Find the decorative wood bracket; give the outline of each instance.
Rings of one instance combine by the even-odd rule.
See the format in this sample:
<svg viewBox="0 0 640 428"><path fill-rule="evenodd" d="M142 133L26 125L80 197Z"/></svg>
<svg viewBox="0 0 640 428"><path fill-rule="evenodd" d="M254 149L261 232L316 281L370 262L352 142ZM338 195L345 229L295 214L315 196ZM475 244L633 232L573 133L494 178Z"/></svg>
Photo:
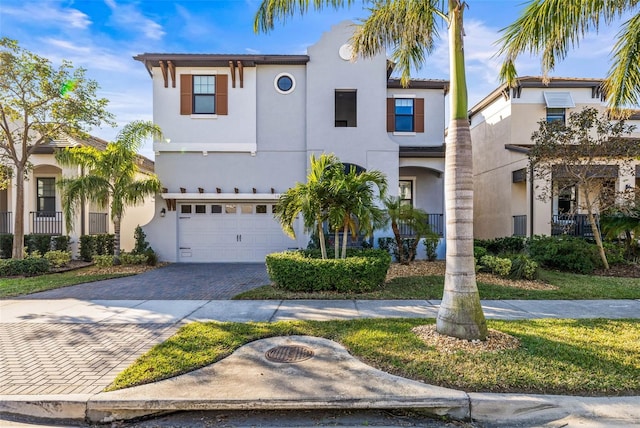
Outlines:
<svg viewBox="0 0 640 428"><path fill-rule="evenodd" d="M231 73L232 84L232 88L235 88L236 86L236 76L234 63L231 59L229 62L229 65Z"/></svg>
<svg viewBox="0 0 640 428"><path fill-rule="evenodd" d="M167 61L169 72L172 82L172 88L175 88L176 86L176 75L175 66L173 62L171 61Z"/></svg>
<svg viewBox="0 0 640 428"><path fill-rule="evenodd" d="M237 63L239 74L240 84L240 88L243 88L243 65L241 61L239 60L238 59Z"/></svg>
<svg viewBox="0 0 640 428"><path fill-rule="evenodd" d="M159 63L162 73L164 82L164 87L167 88L168 88L168 80L167 67L164 61L160 60Z"/></svg>

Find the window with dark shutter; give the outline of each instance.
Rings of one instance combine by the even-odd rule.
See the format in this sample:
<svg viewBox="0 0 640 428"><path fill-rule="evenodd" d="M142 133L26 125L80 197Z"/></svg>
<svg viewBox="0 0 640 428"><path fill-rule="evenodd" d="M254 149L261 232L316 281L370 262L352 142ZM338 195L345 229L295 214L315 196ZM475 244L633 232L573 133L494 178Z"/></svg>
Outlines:
<svg viewBox="0 0 640 428"><path fill-rule="evenodd" d="M182 74L180 77L180 115L207 114L228 115L228 77L226 74L216 75L200 75Z"/></svg>
<svg viewBox="0 0 640 428"><path fill-rule="evenodd" d="M424 133L424 98L387 98L387 132L409 132Z"/></svg>

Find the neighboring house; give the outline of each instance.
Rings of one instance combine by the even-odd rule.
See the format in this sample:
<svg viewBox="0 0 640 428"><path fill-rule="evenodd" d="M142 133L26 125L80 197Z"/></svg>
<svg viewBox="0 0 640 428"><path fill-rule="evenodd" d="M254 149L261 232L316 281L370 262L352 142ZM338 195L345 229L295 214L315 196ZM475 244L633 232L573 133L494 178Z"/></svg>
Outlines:
<svg viewBox="0 0 640 428"><path fill-rule="evenodd" d="M79 236L87 234L91 235L96 234L113 233L113 224L110 219L109 208L102 208L88 202L80 208L72 231L67 230L63 216L61 191L57 184L61 179L79 176L83 172L78 168L61 167L57 164L54 153L58 149L82 145L94 147L103 151L109 142L91 136L87 140L68 138L53 141L37 148L30 158L32 166L25 187L25 234L70 235L73 254L77 256ZM146 224L153 216L153 198L147 198L144 204L126 208L121 228L121 247L125 250L132 250L135 244L134 233L136 226ZM6 190L0 190L0 234L13 233L16 195L12 177ZM138 156L141 174L154 173L154 162L142 156Z"/></svg>
<svg viewBox="0 0 640 428"><path fill-rule="evenodd" d="M602 79L566 78L554 78L546 85L540 77L521 77L517 88L508 88L505 84L499 87L470 110L471 135L473 144L474 180L474 235L478 238L492 238L508 236L556 235L568 232L580 236L587 236L592 232L587 222L584 208L580 205L585 189L557 186L562 178L558 174L552 178L552 197L546 201L539 200L540 191L546 184L532 175L528 165L527 153L532 145L531 137L541 120L565 120L571 112L581 110L585 107L594 107L604 112L606 107L601 87ZM619 191L640 186L640 168L637 161L632 173L619 169L615 159L608 159L606 164L611 166L603 178ZM640 116L635 114L626 123L640 125Z"/></svg>
<svg viewBox="0 0 640 428"><path fill-rule="evenodd" d="M436 230L443 234L443 193L445 98L449 82L438 80L415 80L404 90L397 79L389 79L392 67L383 54L367 60L350 61L351 52L348 42L352 34L352 23L345 22L335 26L303 55L253 55L144 53L134 58L144 63L153 80L153 121L162 128L166 140L154 143L156 171L165 189L156 200L155 217L144 229L152 246L162 260L174 262L212 262L263 261L267 253L306 246L309 238L298 224L296 241L286 237L271 213L280 193L306 179L310 154L334 153L345 163L386 173L391 194L402 194L407 202L427 211Z"/></svg>

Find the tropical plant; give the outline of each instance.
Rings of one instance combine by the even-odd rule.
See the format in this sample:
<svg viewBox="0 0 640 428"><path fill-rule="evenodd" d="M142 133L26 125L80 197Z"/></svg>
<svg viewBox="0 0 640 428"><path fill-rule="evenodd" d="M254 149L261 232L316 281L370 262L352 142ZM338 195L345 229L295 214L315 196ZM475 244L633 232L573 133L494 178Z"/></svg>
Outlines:
<svg viewBox="0 0 640 428"><path fill-rule="evenodd" d="M326 244L323 225L328 216L329 208L333 203L334 196L332 192L331 179L342 170L343 166L335 155L322 154L317 158L312 154L310 158L310 167L306 183L298 183L281 195L275 207L274 217L279 221L285 233L295 239L294 221L302 214L305 231L317 231L323 260L327 258Z"/></svg>
<svg viewBox="0 0 640 428"><path fill-rule="evenodd" d="M378 196L384 198L387 186L386 178L382 172L374 170L368 171L357 171L355 166L351 165L348 172L337 169L332 175L330 184L334 195L333 204L329 208L329 220L336 233L335 246L335 257L338 258L338 230L342 227L343 233L341 258L346 258L347 243L349 232L353 238L362 235L366 237L370 236L376 228L383 224L383 213L376 203Z"/></svg>
<svg viewBox="0 0 640 428"><path fill-rule="evenodd" d="M17 41L6 38L0 38L0 118L0 189L7 186L10 178L15 181L16 202L14 216L14 235L12 251L12 258L22 259L24 246L24 217L25 201L24 197L25 181L31 167L30 159L39 147L61 137L82 135L89 128L111 120L111 115L105 111L108 100L95 98L98 87L97 82L86 79L84 69L80 68L73 70L70 62L64 61L57 69L53 67L48 59L41 57L21 48Z"/></svg>
<svg viewBox="0 0 640 428"><path fill-rule="evenodd" d="M570 48L577 46L580 40L590 31L597 31L601 25L608 25L627 14L631 16L623 25L617 36L617 40L612 49L612 65L604 83L609 105L615 109L620 109L627 106L640 104L640 45L638 41L640 37L640 3L636 0L597 1L589 0L531 0L519 18L503 30L504 34L500 41L502 45L499 53L505 57L500 73L501 80L515 86L517 78L515 63L517 57L524 52L541 55L541 66L545 75L555 67L557 61L565 59Z"/></svg>
<svg viewBox="0 0 640 428"><path fill-rule="evenodd" d="M402 85L408 86L411 68L421 68L427 55L433 51L434 40L438 35L438 22L442 21L448 30L448 38L450 57L450 121L446 143L445 186L445 198L447 222L447 265L443 298L437 317L436 325L439 333L465 339L485 339L487 334L486 322L480 302L476 281L473 251L473 186L471 141L468 117L468 103L464 56L464 42L463 13L467 3L462 0L373 0L369 16L357 26L351 41L354 56L371 57L385 52L386 47L393 48L391 58L400 72ZM327 6L336 8L351 4L351 0L302 1L290 0L263 0L255 18L254 31L268 31L273 29L276 20L283 21L297 13L305 13L311 6L318 11Z"/></svg>
<svg viewBox="0 0 640 428"><path fill-rule="evenodd" d="M418 245L424 237L435 235L428 224L428 215L425 211L403 203L401 197L389 197L384 200L385 210L385 218L386 224L390 224L395 239L398 256L398 262L402 264L408 264L415 259ZM410 237L400 231L401 227L408 232L410 232ZM408 252L406 254L404 242L408 239L409 244L407 247Z"/></svg>
<svg viewBox="0 0 640 428"><path fill-rule="evenodd" d="M154 174L141 179L136 177L139 172L137 151L146 137L155 136L159 138L161 131L158 126L146 121L135 121L126 125L119 133L115 142L109 143L103 152L91 146L67 148L56 153L56 158L60 165L81 167L85 175L61 180L63 210L68 229L72 229L72 222L77 208L83 200L88 200L96 203L103 208L109 206L115 234L114 255L115 262L119 263L120 247L120 226L126 207L140 203L147 196L153 195L160 190L162 184Z"/></svg>

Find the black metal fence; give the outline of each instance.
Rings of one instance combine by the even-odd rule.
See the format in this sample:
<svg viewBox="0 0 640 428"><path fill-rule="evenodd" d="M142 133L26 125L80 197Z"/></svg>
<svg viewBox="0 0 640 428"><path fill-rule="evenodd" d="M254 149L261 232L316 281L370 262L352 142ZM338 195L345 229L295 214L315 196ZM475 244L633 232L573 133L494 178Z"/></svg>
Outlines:
<svg viewBox="0 0 640 428"><path fill-rule="evenodd" d="M513 236L522 236L522 237L526 236L527 228L527 216L525 215L515 215L517 216L513 216Z"/></svg>
<svg viewBox="0 0 640 428"><path fill-rule="evenodd" d="M11 234L12 232L12 213L10 212L0 212L0 234Z"/></svg>
<svg viewBox="0 0 640 428"><path fill-rule="evenodd" d="M567 235L579 237L592 238L593 236L593 230L588 220L588 216L585 214L561 214L552 216L552 224L551 233L553 236L562 235ZM599 229L599 216L595 214L596 225Z"/></svg>
<svg viewBox="0 0 640 428"><path fill-rule="evenodd" d="M35 234L60 235L62 234L63 217L62 212L54 211L37 211L35 212L30 212L30 220L31 228L30 233Z"/></svg>
<svg viewBox="0 0 640 428"><path fill-rule="evenodd" d="M441 237L445 236L444 235L444 225L443 214L428 214L427 224L432 228L430 229ZM399 223L398 225L400 232L401 236L409 236L413 235L413 231L409 225Z"/></svg>
<svg viewBox="0 0 640 428"><path fill-rule="evenodd" d="M107 213L89 213L89 222L88 233L91 235L100 234L104 234L108 233L108 217Z"/></svg>

